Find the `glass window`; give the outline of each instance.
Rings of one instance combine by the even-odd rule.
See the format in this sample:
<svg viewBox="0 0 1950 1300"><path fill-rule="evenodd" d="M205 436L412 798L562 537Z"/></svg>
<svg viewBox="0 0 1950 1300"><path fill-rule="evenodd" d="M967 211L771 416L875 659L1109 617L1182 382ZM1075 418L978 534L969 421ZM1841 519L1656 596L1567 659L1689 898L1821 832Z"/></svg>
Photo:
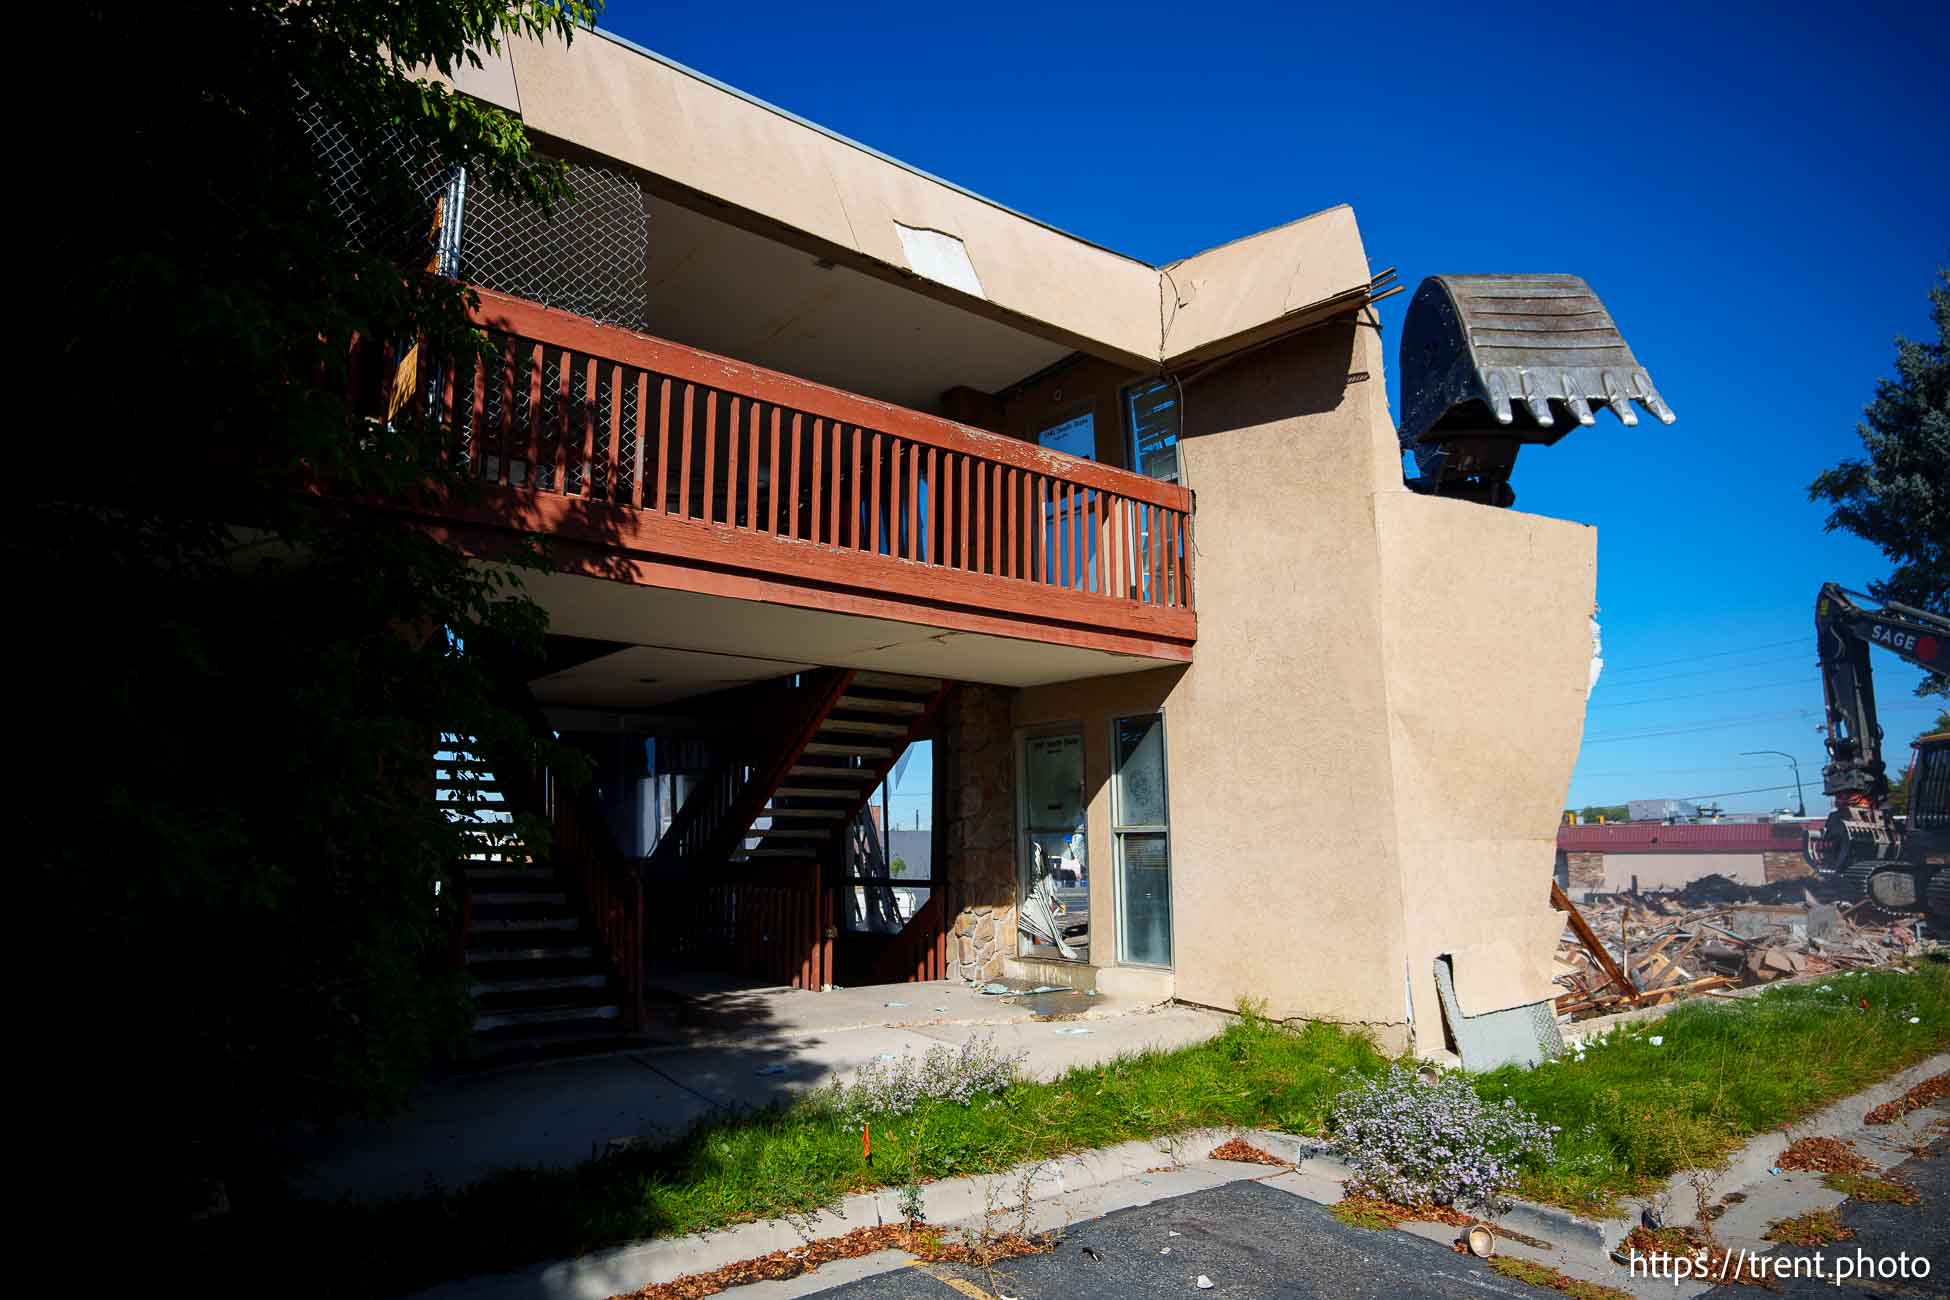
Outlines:
<svg viewBox="0 0 1950 1300"><path fill-rule="evenodd" d="M1086 460L1096 460L1094 415L1087 412L1043 430L1037 436L1039 445L1058 452Z"/></svg>
<svg viewBox="0 0 1950 1300"><path fill-rule="evenodd" d="M1170 966L1172 959L1168 815L1163 714L1150 714L1118 719L1113 725L1112 819L1117 868L1118 938L1120 960L1136 964Z"/></svg>
<svg viewBox="0 0 1950 1300"><path fill-rule="evenodd" d="M1176 483L1179 476L1177 448L1180 431L1180 410L1178 388L1174 381L1162 378L1130 386L1124 390L1124 410L1131 451L1131 467L1141 474Z"/></svg>
<svg viewBox="0 0 1950 1300"><path fill-rule="evenodd" d="M1024 835L1020 846L1018 927L1020 956L1086 961L1089 955L1088 868L1082 732L1073 730L1028 736L1022 740L1021 784L1021 823Z"/></svg>

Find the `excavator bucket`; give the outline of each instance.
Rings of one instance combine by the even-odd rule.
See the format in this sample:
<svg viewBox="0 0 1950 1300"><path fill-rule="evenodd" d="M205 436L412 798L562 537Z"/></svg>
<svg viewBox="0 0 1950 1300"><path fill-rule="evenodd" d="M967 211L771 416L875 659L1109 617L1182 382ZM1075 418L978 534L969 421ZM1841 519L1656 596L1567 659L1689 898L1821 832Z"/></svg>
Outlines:
<svg viewBox="0 0 1950 1300"><path fill-rule="evenodd" d="M1676 419L1596 295L1580 277L1560 274L1432 276L1422 282L1408 308L1400 345L1403 417L1398 438L1414 457L1419 475L1407 484L1417 491L1508 507L1515 499L1508 482L1518 451L1526 444L1552 445L1574 426L1595 424L1592 407L1605 406L1626 426L1637 425L1634 401L1668 426Z"/></svg>

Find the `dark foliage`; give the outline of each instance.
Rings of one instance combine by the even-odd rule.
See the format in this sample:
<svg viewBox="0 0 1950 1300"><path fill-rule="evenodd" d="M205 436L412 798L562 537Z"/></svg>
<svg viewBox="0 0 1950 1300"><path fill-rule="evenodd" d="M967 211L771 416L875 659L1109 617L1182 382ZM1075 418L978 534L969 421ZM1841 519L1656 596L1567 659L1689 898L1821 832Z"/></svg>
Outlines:
<svg viewBox="0 0 1950 1300"><path fill-rule="evenodd" d="M430 272L426 175L464 162L470 181L549 206L563 191L559 167L533 159L518 120L451 92L436 76L509 35L566 39L591 10L579 0L193 0L169 7L86 4L68 12L92 74L86 92L67 98L49 163L62 209L50 228L52 408L69 413L26 460L5 540L33 635L18 640L16 733L34 756L25 773L34 944L58 979L35 1000L62 1076L53 1092L73 1172L133 1216L165 1222L195 1206L213 1177L240 1188L292 1125L395 1108L435 1062L462 1046L470 1012L450 957L457 834L431 802L433 749L441 733L474 735L503 755L540 756L471 646L535 653L544 621L514 576L538 557L521 551L492 571L367 505L426 492L462 492L435 455L442 431L403 412L393 421L349 418L357 339L459 356L478 346L459 285ZM322 121L361 163L366 237L355 242L331 201L316 140Z"/></svg>

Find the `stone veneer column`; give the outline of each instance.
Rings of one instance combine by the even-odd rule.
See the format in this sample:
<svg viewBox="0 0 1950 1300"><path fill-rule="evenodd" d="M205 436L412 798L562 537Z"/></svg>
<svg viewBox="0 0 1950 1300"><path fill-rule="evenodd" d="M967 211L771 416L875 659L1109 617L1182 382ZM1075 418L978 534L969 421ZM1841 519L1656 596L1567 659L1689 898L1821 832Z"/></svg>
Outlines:
<svg viewBox="0 0 1950 1300"><path fill-rule="evenodd" d="M949 919L947 978L979 983L999 976L1003 960L1017 951L1014 765L1011 704L1012 689L962 683L943 704L939 736L946 762L945 862L938 877L946 891L945 905Z"/></svg>

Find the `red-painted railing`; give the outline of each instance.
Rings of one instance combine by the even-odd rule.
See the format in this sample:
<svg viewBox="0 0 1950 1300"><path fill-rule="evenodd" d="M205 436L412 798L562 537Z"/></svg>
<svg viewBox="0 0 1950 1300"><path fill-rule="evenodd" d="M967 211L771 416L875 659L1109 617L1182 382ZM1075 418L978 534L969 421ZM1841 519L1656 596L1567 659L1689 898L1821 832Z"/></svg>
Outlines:
<svg viewBox="0 0 1950 1300"><path fill-rule="evenodd" d="M908 562L877 571L872 581L931 599L1049 617L1052 600L1064 602L1068 619L1188 643L1194 635L1187 489L484 290L475 314L498 350L497 364L425 367L422 399L457 428L454 452L482 479L534 496L619 506L641 517L727 530L758 540L810 543L797 551L748 552L754 565L811 580L833 580L847 561Z"/></svg>
<svg viewBox="0 0 1950 1300"><path fill-rule="evenodd" d="M532 781L551 832L550 861L586 913L622 984L625 1014L634 1029L645 1023L644 990L644 900L640 876L635 864L621 857L595 804L566 787L545 768Z"/></svg>
<svg viewBox="0 0 1950 1300"><path fill-rule="evenodd" d="M740 870L735 876L652 884L659 892L656 923L663 934L661 947L667 955L708 964L774 984L816 990L833 982L835 900L832 891L821 885L818 865L810 863Z"/></svg>
<svg viewBox="0 0 1950 1300"><path fill-rule="evenodd" d="M874 983L890 983L938 980L946 978L946 930L942 887L936 882L927 900L913 915L902 930L877 957L873 978Z"/></svg>

